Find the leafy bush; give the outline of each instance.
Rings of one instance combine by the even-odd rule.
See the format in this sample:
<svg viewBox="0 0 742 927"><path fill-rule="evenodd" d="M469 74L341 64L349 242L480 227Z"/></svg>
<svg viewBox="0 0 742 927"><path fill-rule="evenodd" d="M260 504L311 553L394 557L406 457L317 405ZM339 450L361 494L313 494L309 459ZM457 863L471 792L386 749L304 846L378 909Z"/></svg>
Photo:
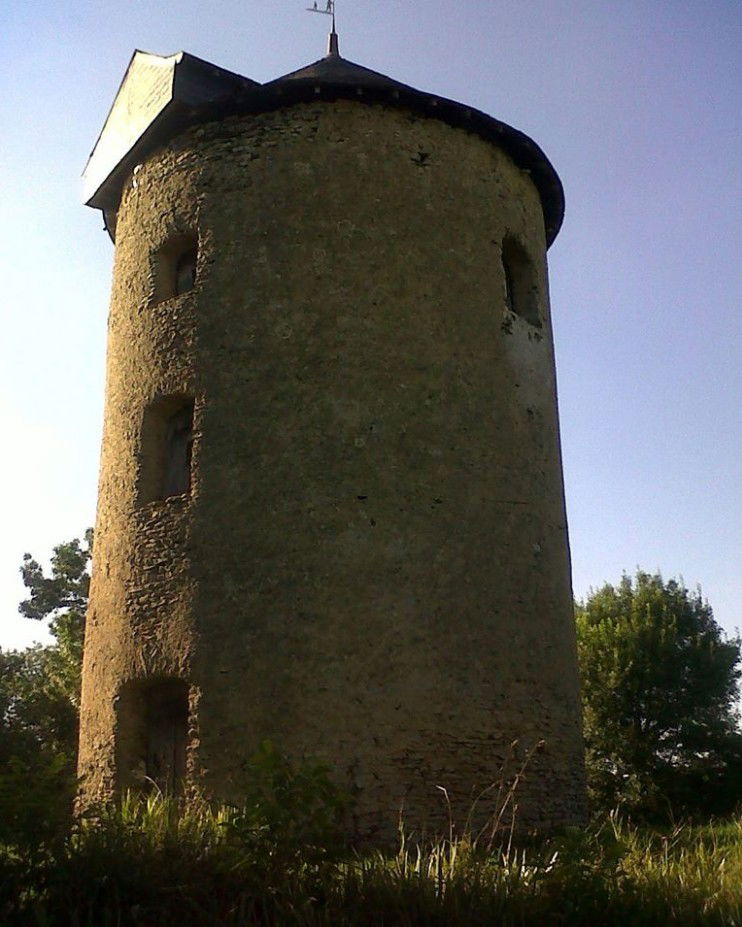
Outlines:
<svg viewBox="0 0 742 927"><path fill-rule="evenodd" d="M271 861L274 866L286 869L298 865L318 865L336 855L341 845L341 827L348 800L330 778L328 767L309 759L295 765L274 747L270 741L264 740L249 765L239 790L244 799L240 806L230 808L226 813L224 824L229 840L240 849L246 861L255 861L259 856L264 864Z"/></svg>
<svg viewBox="0 0 742 927"><path fill-rule="evenodd" d="M0 842L25 843L29 848L63 833L68 827L76 784L75 773L77 750L80 677L85 615L90 579L88 568L92 547L92 531L88 530L83 543L76 539L54 548L51 560L51 575L46 576L38 562L26 553L20 572L30 595L18 608L25 617L37 621L48 620L54 643L48 646L37 645L22 651L0 651Z"/></svg>
<svg viewBox="0 0 742 927"><path fill-rule="evenodd" d="M49 648L37 646L21 652L0 652L0 841L33 845L68 829L75 787L75 742L77 735L77 714L67 697L59 694L49 674Z"/></svg>

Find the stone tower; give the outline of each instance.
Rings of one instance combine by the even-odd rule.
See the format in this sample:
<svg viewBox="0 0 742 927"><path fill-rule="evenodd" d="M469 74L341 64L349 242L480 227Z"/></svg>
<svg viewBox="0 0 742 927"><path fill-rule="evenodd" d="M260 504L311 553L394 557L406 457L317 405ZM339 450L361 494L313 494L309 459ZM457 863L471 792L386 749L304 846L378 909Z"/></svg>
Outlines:
<svg viewBox="0 0 742 927"><path fill-rule="evenodd" d="M83 803L150 781L171 790L198 787L214 798L238 798L246 763L266 737L291 757L319 756L356 798L354 828L361 835L393 832L402 805L411 826L438 826L447 815L437 785L448 789L457 815L498 776L515 740L519 756L543 740L518 791L519 824L545 828L582 819L584 802L579 700L545 254L563 219L563 192L556 173L538 146L523 134L468 106L418 91L342 58L333 35L328 57L264 86L183 53L167 58L136 52L85 171L86 202L102 211L116 250L109 328L106 400L92 590L85 643L80 752Z"/></svg>

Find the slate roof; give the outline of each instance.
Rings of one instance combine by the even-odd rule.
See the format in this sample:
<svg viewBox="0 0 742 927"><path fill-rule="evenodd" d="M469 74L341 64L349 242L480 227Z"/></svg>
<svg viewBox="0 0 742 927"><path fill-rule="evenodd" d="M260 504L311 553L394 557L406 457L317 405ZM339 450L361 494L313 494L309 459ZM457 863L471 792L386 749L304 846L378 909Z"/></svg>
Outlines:
<svg viewBox="0 0 742 927"><path fill-rule="evenodd" d="M560 229L564 212L564 193L558 175L538 145L521 132L480 111L457 102L412 88L387 76L333 54L263 85L182 52L168 58L135 52L108 117L83 174L86 204L107 211L117 208L124 182L137 163L192 125L232 115L267 112L300 102L341 99L403 107L479 134L507 152L521 169L528 172L537 188L543 207L547 244L551 244Z"/></svg>

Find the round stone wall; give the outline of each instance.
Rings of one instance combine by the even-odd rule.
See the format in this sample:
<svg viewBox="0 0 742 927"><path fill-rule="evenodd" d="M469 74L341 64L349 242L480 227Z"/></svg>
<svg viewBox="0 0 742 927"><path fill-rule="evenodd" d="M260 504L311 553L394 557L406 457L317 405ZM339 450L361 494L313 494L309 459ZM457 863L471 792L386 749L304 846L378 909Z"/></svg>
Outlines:
<svg viewBox="0 0 742 927"><path fill-rule="evenodd" d="M446 788L459 818L480 789L514 773L539 741L517 793L519 824L544 828L582 819L584 795L576 661L542 211L536 188L504 153L478 136L399 109L342 101L301 105L193 128L133 172L118 214L94 576L85 650L80 767L85 803L147 778L146 728L183 724L171 756L182 756L184 781L216 798L238 798L246 763L264 738L293 757L319 756L354 797L354 830L367 837L393 835L401 807L411 827L438 827L448 816L438 785ZM169 495L158 490L157 474L176 413L192 416L188 489ZM197 250L195 285L179 294L167 291L178 251Z"/></svg>

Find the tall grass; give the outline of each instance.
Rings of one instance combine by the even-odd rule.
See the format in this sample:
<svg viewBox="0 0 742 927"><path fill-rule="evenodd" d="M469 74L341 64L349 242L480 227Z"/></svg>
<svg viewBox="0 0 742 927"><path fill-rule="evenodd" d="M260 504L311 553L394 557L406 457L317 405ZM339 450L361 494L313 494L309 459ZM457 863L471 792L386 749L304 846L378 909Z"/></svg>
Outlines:
<svg viewBox="0 0 742 927"><path fill-rule="evenodd" d="M196 802L183 812L170 798L127 798L118 810L109 810L96 820L82 822L69 837L52 846L0 850L0 924L4 927L240 927L251 925L407 927L480 927L544 925L646 927L672 924L742 926L742 819L661 833L638 830L614 816L585 831L574 830L536 846L515 848L507 837L496 847L488 835L449 837L423 845L410 841L402 829L397 852L340 853L332 839L323 847L316 831L291 829L288 841L270 819L252 809L213 808Z"/></svg>

